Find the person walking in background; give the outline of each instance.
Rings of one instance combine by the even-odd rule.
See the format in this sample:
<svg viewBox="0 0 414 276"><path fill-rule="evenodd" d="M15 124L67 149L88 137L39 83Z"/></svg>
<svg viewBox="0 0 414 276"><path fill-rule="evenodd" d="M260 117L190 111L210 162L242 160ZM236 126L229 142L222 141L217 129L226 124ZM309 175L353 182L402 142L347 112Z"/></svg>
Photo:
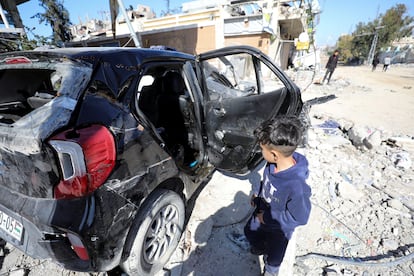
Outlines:
<svg viewBox="0 0 414 276"><path fill-rule="evenodd" d="M391 62L391 58L389 57L385 57L384 60L383 71L386 72Z"/></svg>
<svg viewBox="0 0 414 276"><path fill-rule="evenodd" d="M335 51L329 58L325 68L326 68L326 72L322 82L322 84L324 84L326 79L327 79L327 83L329 84L330 80L335 69L336 68L339 56L339 52L340 51L336 50Z"/></svg>
<svg viewBox="0 0 414 276"><path fill-rule="evenodd" d="M372 71L375 71L377 66L379 63L379 59L377 55L375 55L372 62Z"/></svg>

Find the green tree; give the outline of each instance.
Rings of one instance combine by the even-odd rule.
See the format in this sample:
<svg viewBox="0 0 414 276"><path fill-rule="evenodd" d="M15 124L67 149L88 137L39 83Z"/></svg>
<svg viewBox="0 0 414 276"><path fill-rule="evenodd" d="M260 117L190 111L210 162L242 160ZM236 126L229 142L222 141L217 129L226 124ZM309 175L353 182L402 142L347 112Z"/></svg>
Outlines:
<svg viewBox="0 0 414 276"><path fill-rule="evenodd" d="M352 52L351 52L353 40L353 36L349 35L344 35L340 37L339 38L337 44L337 48L340 52L340 59L345 61L353 57L354 56Z"/></svg>
<svg viewBox="0 0 414 276"><path fill-rule="evenodd" d="M376 24L379 21L375 20L374 22L363 23L361 22L357 24L355 32L352 34L353 38L352 42L351 49L350 49L354 57L366 57L368 54L375 34L375 30Z"/></svg>
<svg viewBox="0 0 414 276"><path fill-rule="evenodd" d="M407 7L403 4L397 4L396 6L388 10L387 10L385 14L381 16L381 25L385 27L379 31L379 47L389 46L390 42L400 39L403 37L411 35L414 28L413 21L414 23L414 17L406 15L407 11Z"/></svg>
<svg viewBox="0 0 414 276"><path fill-rule="evenodd" d="M403 4L398 4L387 10L384 14L380 14L380 16L374 20L366 23L360 22L357 24L355 30L352 34L352 41L351 45L348 44L348 49L354 57L366 58L369 52L376 32L378 32L377 50L391 45L391 42L411 34L414 28L413 21L414 23L414 17L407 15L407 7Z"/></svg>
<svg viewBox="0 0 414 276"><path fill-rule="evenodd" d="M71 23L69 17L69 13L63 5L63 3L58 0L40 0L40 4L45 10L45 12L36 14L31 18L38 18L40 23L46 23L50 25L53 32L53 36L52 40L54 44L56 44L61 41L62 42L70 41L72 37L70 31L70 27Z"/></svg>
<svg viewBox="0 0 414 276"><path fill-rule="evenodd" d="M15 51L19 50L19 49L20 43L19 45L18 40L14 39L9 39L1 38L0 41L0 53L3 52Z"/></svg>
<svg viewBox="0 0 414 276"><path fill-rule="evenodd" d="M21 46L22 50L32 50L38 47L40 47L46 45L53 45L52 41L50 40L50 36L49 38L44 36L34 34L32 39L30 39L26 36L23 37L21 41Z"/></svg>

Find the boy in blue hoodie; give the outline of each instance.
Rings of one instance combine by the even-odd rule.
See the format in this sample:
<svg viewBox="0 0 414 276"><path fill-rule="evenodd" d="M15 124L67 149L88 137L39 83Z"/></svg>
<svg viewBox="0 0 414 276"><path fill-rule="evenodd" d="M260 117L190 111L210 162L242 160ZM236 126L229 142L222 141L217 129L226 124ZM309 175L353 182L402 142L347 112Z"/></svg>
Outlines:
<svg viewBox="0 0 414 276"><path fill-rule="evenodd" d="M302 139L302 129L300 121L296 117L286 116L281 116L263 123L255 132L262 151L263 156L267 163L264 169L263 179L259 187L254 187L251 204L255 207L255 211L244 228L245 235L250 244L251 253L259 255L265 255L265 270L264 275L277 275L287 247L289 239L297 226L306 224L309 218L311 207L310 197L311 189L306 182L308 175L308 162L306 158L295 151Z"/></svg>

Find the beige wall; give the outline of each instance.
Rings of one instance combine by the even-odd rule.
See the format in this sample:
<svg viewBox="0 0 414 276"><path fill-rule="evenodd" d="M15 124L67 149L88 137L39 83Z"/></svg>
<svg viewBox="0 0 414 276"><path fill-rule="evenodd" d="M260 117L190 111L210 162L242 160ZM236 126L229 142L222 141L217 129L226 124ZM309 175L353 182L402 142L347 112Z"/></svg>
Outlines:
<svg viewBox="0 0 414 276"><path fill-rule="evenodd" d="M153 45L162 45L174 48L179 51L185 52L191 54L197 54L212 50L226 46L241 45L247 45L255 47L267 54L269 53L270 35L266 33L224 37L224 45L219 45L216 40L216 28L214 25L204 26L200 26L194 25L194 27L189 27L184 29L172 28L168 31L155 32L141 34L141 47L147 48ZM110 37L97 40L86 41L75 43L71 46L100 46L104 44L114 42ZM134 47L134 42L127 36L122 38L118 38L119 44L121 46Z"/></svg>
<svg viewBox="0 0 414 276"><path fill-rule="evenodd" d="M205 52L211 50L216 49L216 31L215 26L209 26L205 27L200 27L199 30L199 37L197 42L196 51L197 54Z"/></svg>
<svg viewBox="0 0 414 276"><path fill-rule="evenodd" d="M224 41L224 45L216 45L216 35L215 26L205 26L203 27L197 27L179 30L174 30L167 32L154 33L142 35L141 39L142 43L142 47L148 47L151 45L166 45L177 49L177 50L192 54L197 54L225 46L240 45L247 45L255 47L267 54L269 53L270 35L266 33L249 35L231 36L225 37Z"/></svg>
<svg viewBox="0 0 414 276"><path fill-rule="evenodd" d="M270 35L266 33L261 33L263 34L255 34L247 35L233 36L225 37L225 46L244 45L248 45L259 49L266 54L268 54L269 53Z"/></svg>
<svg viewBox="0 0 414 276"><path fill-rule="evenodd" d="M157 33L145 34L141 36L142 46L146 48L152 45L165 45L190 54L194 54L199 53L210 50L215 48L215 26L210 26L200 27L194 26L196 27L191 28L171 30L167 32L161 32Z"/></svg>

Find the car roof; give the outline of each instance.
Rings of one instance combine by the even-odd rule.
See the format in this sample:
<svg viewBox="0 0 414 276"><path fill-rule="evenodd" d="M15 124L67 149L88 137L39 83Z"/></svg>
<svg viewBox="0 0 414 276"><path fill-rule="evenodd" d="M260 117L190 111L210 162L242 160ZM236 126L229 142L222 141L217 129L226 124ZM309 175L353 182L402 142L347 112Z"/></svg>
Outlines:
<svg viewBox="0 0 414 276"><path fill-rule="evenodd" d="M192 55L172 50L142 48L120 47L79 47L75 48L62 48L46 49L42 48L37 50L13 52L7 52L0 55L0 60L4 57L12 57L27 56L29 59L37 57L58 57L67 58L72 60L76 60L92 64L94 72L94 79L102 81L109 87L114 95L118 96L123 85L130 77L138 73L142 64L152 61L161 61L176 60L184 61L188 60L192 61L195 57Z"/></svg>
<svg viewBox="0 0 414 276"><path fill-rule="evenodd" d="M43 49L34 50L34 52L39 52L43 54L51 53L52 54L63 55L69 58L80 59L93 63L92 60L97 60L98 58L109 62L113 60L116 63L121 63L127 65L138 65L148 61L168 58L168 57L176 59L190 60L194 59L194 55L187 54L182 52L171 50L154 49L146 48L116 47L79 47L77 48L65 48ZM87 58L93 56L93 59Z"/></svg>

